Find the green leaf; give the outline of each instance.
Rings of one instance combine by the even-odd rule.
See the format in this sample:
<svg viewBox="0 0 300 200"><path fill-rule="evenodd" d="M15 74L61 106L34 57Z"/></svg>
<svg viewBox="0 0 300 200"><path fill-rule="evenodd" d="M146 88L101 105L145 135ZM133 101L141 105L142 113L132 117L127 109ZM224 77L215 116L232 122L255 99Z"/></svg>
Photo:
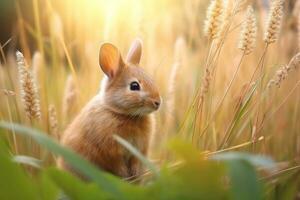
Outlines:
<svg viewBox="0 0 300 200"><path fill-rule="evenodd" d="M253 155L245 153L235 152L226 152L228 153L223 153L212 156L212 160L224 161L227 163L229 170L229 175L231 183L231 188L233 199L244 199L242 200L262 199L263 195L262 191L262 187L257 177L255 169L252 165L263 167L271 169L275 169L275 164L270 158L262 156Z"/></svg>
<svg viewBox="0 0 300 200"><path fill-rule="evenodd" d="M264 156L256 155L252 155L248 153L236 152L226 152L224 153L220 153L212 156L211 159L216 160L225 161L244 160L256 166L261 167L272 169L275 169L276 166L274 162L271 158Z"/></svg>
<svg viewBox="0 0 300 200"><path fill-rule="evenodd" d="M47 200L57 200L59 196L59 190L47 174L46 174L44 170L43 173L41 173L38 179L38 186L39 194L40 198L38 199Z"/></svg>
<svg viewBox="0 0 300 200"><path fill-rule="evenodd" d="M228 193L226 193L226 189L223 184L222 179L225 174L225 169L224 165L214 161L204 159L204 157L192 144L181 141L177 139L173 139L170 144L171 149L184 161L181 164L174 168L168 168L162 169L160 177L157 182L153 183L152 193L153 193L157 196L153 199L179 199L177 200L186 199L193 199L197 200L202 199L228 199Z"/></svg>
<svg viewBox="0 0 300 200"><path fill-rule="evenodd" d="M68 163L77 170L84 175L99 185L103 189L109 192L114 195L118 199L124 199L120 189L121 185L126 183L111 175L102 171L95 166L90 163L79 155L78 155L71 150L63 147L60 145L46 134L37 130L24 126L17 124L0 121L0 127L7 129L12 130L19 134L32 137L35 141L45 148L54 153L63 157L67 163Z"/></svg>
<svg viewBox="0 0 300 200"><path fill-rule="evenodd" d="M176 199L180 200L185 199L193 199L197 200L202 199L228 199L225 197L229 195L226 194L225 188L221 180L224 175L224 166L212 161L202 160L197 161L199 162L188 162L181 166L173 172L169 171L161 175L162 177L161 184L156 187L160 188L161 192L160 196L165 200L172 199ZM152 192L154 193L160 190L157 190Z"/></svg>
<svg viewBox="0 0 300 200"><path fill-rule="evenodd" d="M122 138L117 135L113 135L114 139L123 146L131 153L135 156L149 169L158 177L159 175L159 171L153 163L152 163L143 155L134 147L128 142Z"/></svg>
<svg viewBox="0 0 300 200"><path fill-rule="evenodd" d="M25 174L21 167L15 163L12 162L11 157L9 154L7 146L5 145L3 140L0 140L0 199L7 200L21 199L30 200L38 199L37 192L35 186Z"/></svg>
<svg viewBox="0 0 300 200"><path fill-rule="evenodd" d="M109 194L103 190L99 189L99 187L94 183L86 183L68 173L59 170L54 168L49 168L46 172L52 179L58 187L62 189L66 195L72 199L73 200L95 200L108 199L112 199L112 194Z"/></svg>
<svg viewBox="0 0 300 200"><path fill-rule="evenodd" d="M239 200L243 199L244 200L254 200L252 199L258 200L262 199L263 196L262 189L261 185L257 178L256 172L253 166L248 162L244 160L232 160L227 162L228 164L229 170L229 174L233 199Z"/></svg>
<svg viewBox="0 0 300 200"><path fill-rule="evenodd" d="M189 143L176 138L170 140L168 145L170 149L174 151L176 154L178 156L184 159L184 160L193 161L197 161L201 158L201 154L196 147Z"/></svg>
<svg viewBox="0 0 300 200"><path fill-rule="evenodd" d="M24 164L37 168L41 168L41 165L42 161L38 159L28 156L22 155L17 155L13 156L13 161L20 164Z"/></svg>

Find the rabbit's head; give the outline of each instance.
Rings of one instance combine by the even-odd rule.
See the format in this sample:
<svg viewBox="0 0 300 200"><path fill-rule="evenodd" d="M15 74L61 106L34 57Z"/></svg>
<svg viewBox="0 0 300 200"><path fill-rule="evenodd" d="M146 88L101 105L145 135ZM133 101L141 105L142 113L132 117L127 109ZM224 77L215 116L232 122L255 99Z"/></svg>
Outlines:
<svg viewBox="0 0 300 200"><path fill-rule="evenodd" d="M107 76L104 84L102 88L102 100L104 101L104 105L116 112L128 115L145 115L157 110L161 103L161 98L159 94L158 89L154 82L144 71L139 65L142 52L142 40L136 39L132 44L125 61L123 60L119 50L113 45L109 43L105 43L101 46L99 56L99 64L102 70L105 74Z"/></svg>

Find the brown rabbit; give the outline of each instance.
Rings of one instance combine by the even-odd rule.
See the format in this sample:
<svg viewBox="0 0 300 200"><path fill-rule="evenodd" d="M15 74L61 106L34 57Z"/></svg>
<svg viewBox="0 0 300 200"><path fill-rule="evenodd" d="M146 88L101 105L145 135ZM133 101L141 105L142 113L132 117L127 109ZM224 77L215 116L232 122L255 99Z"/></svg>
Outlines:
<svg viewBox="0 0 300 200"><path fill-rule="evenodd" d="M161 100L158 90L152 79L138 66L140 61L142 50L142 45L141 41L137 39L133 43L128 53L126 62L124 62L118 49L110 43L106 43L101 46L99 56L99 65L106 76L102 82L100 93L95 96L82 110L66 130L61 140L62 144L72 149L102 169L112 173L123 178L134 176L138 176L142 171L142 167L140 161L118 143L113 137L114 134L118 135L129 142L145 155L147 155L148 148L152 130L152 121L150 113L157 110L160 106ZM58 162L59 167L75 172L60 158Z"/></svg>

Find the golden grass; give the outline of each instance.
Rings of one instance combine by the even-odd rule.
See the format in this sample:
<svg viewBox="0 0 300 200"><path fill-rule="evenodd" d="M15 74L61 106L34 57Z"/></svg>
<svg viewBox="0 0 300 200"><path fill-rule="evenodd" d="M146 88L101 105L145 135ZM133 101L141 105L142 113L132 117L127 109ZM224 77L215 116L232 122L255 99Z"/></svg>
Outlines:
<svg viewBox="0 0 300 200"><path fill-rule="evenodd" d="M70 121L99 89L100 82L103 75L98 65L98 53L101 42L107 41L115 43L124 54L133 38L140 37L143 41L145 47L141 65L153 76L159 87L163 98L163 104L161 110L155 114L157 122L155 143L160 145L152 149L154 157L159 159L166 150L161 148L161 135L177 136L190 141L201 150L216 152L243 144L241 150L268 154L279 160L292 159L300 154L300 108L299 72L294 65L292 73L287 73L292 67L279 68L288 61L297 53L297 42L291 42L287 45L286 41L296 41L298 33L289 27L284 19L289 19L287 8L281 0L274 0L267 19L263 17L266 10L258 5L245 4L240 1L229 0L225 2L220 0L206 1L145 1L131 0L127 1L117 0L108 2L104 1L71 1L55 2L49 1L45 4L38 0L34 0L34 23L31 23L24 17L27 11L22 6L18 7L19 17L18 21L19 39L26 59L33 69L35 79L28 73L29 69L22 67L22 76L18 78L15 58L6 54L5 61L0 68L0 87L6 96L0 99L0 117L4 120L27 123L27 115L33 118L42 116L42 120L31 124L35 127L45 130L55 137L59 137ZM17 152L24 154L31 154L22 138L16 138L12 143ZM267 89L271 82L280 82L280 88ZM32 36L37 48L31 51L29 47L34 46L28 42ZM17 86L21 78L21 88L25 93L20 93ZM34 85L33 81L37 81L38 89ZM206 18L204 11L209 7ZM267 23L265 32L262 24ZM282 82L287 74L289 78ZM278 68L279 72L272 78ZM258 140L263 137L269 140ZM247 5L254 7L245 9ZM25 105L26 116L23 111Z"/></svg>

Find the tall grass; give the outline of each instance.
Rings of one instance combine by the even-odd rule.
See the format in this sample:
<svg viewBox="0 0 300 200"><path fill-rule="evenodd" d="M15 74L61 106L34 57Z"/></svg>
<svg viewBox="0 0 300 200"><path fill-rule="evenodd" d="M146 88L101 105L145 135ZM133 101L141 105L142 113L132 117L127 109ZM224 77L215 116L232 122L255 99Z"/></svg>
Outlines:
<svg viewBox="0 0 300 200"><path fill-rule="evenodd" d="M18 172L22 180L32 186L34 181L44 181L39 188L40 193L50 184L54 195L57 188L63 190L68 196L76 199L93 191L95 196L111 197L116 190L125 199L130 196L129 192L133 190L133 196L146 198L148 192L156 191L162 199L175 198L181 199L185 197L194 198L204 194L212 198L247 198L247 189L236 189L247 180L252 180L249 191L255 191L260 198L288 197L295 197L300 181L295 181L290 177L299 175L300 131L300 103L299 57L297 39L300 33L290 26L289 21L298 20L299 13L294 17L289 15L288 1L275 0L270 2L270 10L251 1L234 0L190 1L140 1L136 0L90 1L71 0L61 1L46 1L32 0L33 22L26 18L27 12L23 1L17 0L16 10L18 14L17 39L21 46L20 52L15 57L15 52L4 54L9 48L11 41L1 47L2 62L0 68L0 120L32 127L38 135L48 135L46 141L51 140L50 144L36 145L41 141L30 134L31 129L2 123L2 134L9 147L1 144L9 153L1 155L6 158L11 156L31 156L23 163L33 163L35 158L42 161L42 170L25 165L22 169L31 176L30 180L25 178L22 170L15 164L3 161ZM55 165L55 154L68 156L63 149L52 142L59 139L65 128L80 110L99 90L102 74L98 64L98 53L100 44L106 40L117 45L123 53L127 51L128 46L135 37L139 37L143 40L145 49L141 64L154 78L162 95L163 101L162 108L156 114L156 131L151 151L151 158L144 163L153 162L163 175L153 177L153 171L148 171L141 178L145 186L133 186L111 178L112 188L117 187L115 191L103 187L99 173L93 181L101 186L96 190L93 184L85 184L75 178L49 167ZM223 153L232 150L269 156L275 161L276 170L259 172L257 177L248 154L229 155ZM178 142L168 143L174 136L194 146L184 145ZM82 194L75 194L70 191L76 187L81 188ZM83 172L85 168L96 170L84 162L80 168ZM220 155L222 166L217 165L214 157ZM221 181L225 176L229 176L232 182ZM190 174L189 169L197 177L206 181L199 181ZM18 132L24 132L33 138L18 135ZM80 158L70 156L75 165ZM216 186L216 197L209 187ZM182 193L170 190L180 187ZM262 191L261 181L268 189ZM176 155L167 150L168 144ZM232 186L233 191L226 190L228 185ZM192 189L203 188L198 193ZM40 173L48 178L36 176ZM72 186L68 187L68 183L73 182ZM282 191L280 195L275 190Z"/></svg>

